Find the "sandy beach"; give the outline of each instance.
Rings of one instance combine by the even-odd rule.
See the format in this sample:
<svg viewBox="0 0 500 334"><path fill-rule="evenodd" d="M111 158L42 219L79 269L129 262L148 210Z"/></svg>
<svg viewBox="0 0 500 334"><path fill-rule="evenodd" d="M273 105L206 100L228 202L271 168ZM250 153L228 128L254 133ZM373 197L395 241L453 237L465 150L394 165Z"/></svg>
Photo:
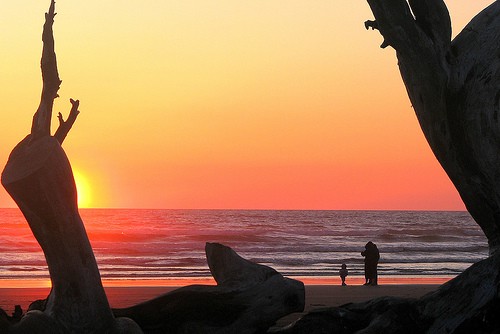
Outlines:
<svg viewBox="0 0 500 334"><path fill-rule="evenodd" d="M305 313L315 308L338 306L348 303L354 303L366 301L375 298L385 296L392 296L412 298L417 298L437 289L439 285L418 285L414 284L410 285L390 285L368 286L357 285L355 286L336 286L310 285L306 286L306 298Z"/></svg>
<svg viewBox="0 0 500 334"><path fill-rule="evenodd" d="M361 278L353 278L348 286L342 286L334 280L315 279L305 280L306 296L304 314L316 308L339 306L347 303L364 301L383 296L392 296L417 298L438 288L440 283L445 282L446 278L440 278L427 279L423 278L389 279L381 279L381 284L377 286L363 286ZM150 299L180 287L178 286L107 286L105 288L111 307L116 308L127 307ZM29 288L0 288L0 305L8 314L12 314L15 304L21 305L25 312L30 303L37 299L44 299L51 289L47 287L31 287ZM284 326L298 319L303 313L294 313L278 321L277 326Z"/></svg>

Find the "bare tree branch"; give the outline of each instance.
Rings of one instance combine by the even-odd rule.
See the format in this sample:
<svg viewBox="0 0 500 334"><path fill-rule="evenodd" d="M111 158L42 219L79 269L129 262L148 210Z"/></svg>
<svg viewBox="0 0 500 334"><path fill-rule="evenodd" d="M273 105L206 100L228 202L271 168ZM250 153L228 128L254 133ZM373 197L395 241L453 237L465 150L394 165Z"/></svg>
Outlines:
<svg viewBox="0 0 500 334"><path fill-rule="evenodd" d="M55 12L55 1L51 0L49 10L45 15L45 21L42 34L43 48L41 62L43 85L40 104L33 118L31 133L33 140L45 136L50 136L50 129L53 106L54 99L58 97L57 91L58 92L61 82L58 74L56 56L54 49L54 40L52 27L54 22Z"/></svg>
<svg viewBox="0 0 500 334"><path fill-rule="evenodd" d="M59 126L54 135L54 136L61 145L65 138L75 122L77 117L80 112L78 109L79 105L79 100L70 99L72 106L67 120L65 122L62 115L63 114L59 113L58 114Z"/></svg>

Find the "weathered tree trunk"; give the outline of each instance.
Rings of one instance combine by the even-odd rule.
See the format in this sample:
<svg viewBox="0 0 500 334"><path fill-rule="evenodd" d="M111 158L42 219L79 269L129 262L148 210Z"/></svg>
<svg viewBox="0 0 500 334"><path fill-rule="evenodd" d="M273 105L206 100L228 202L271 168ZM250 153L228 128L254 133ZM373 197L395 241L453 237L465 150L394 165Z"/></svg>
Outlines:
<svg viewBox="0 0 500 334"><path fill-rule="evenodd" d="M411 101L425 136L438 160L456 187L469 212L484 232L488 240L491 254L500 250L500 113L500 61L499 57L500 39L500 3L496 1L474 18L455 39L451 42L451 21L443 0L410 0L409 4L404 0L367 0L377 20L367 21L366 26L379 29L384 38L383 47L390 45L396 50L400 70Z"/></svg>
<svg viewBox="0 0 500 334"><path fill-rule="evenodd" d="M70 165L58 141L53 137L45 136L32 141L29 136L14 149L2 176L2 183L16 202L26 218L34 235L44 251L50 274L52 285L45 312L61 322L61 326L71 332L95 332L112 326L113 317L103 288L95 259L81 219L78 213L76 189Z"/></svg>
<svg viewBox="0 0 500 334"><path fill-rule="evenodd" d="M20 208L45 255L53 287L46 301L40 304L41 309L31 309L18 323L10 324L0 309L0 332L11 334L41 334L92 333L101 334L142 333L142 329L131 318L115 318L104 291L96 261L81 218L78 211L76 186L69 161L61 146L78 115L79 101L70 99L72 107L68 118L65 122L59 112L59 127L53 136L49 135L53 104L61 83L58 75L52 28L55 14L55 4L53 0L46 15L42 38L44 43L41 61L43 88L40 105L33 118L31 133L13 149L1 178L3 185ZM249 334L265 331L278 319L290 313L303 310L305 297L303 283L283 277L273 269L246 261L229 248L218 244L207 244L206 252L211 271L219 284L215 286L192 286L179 289L170 294L125 310L114 310L117 315L133 317L149 333L230 333Z"/></svg>
<svg viewBox="0 0 500 334"><path fill-rule="evenodd" d="M15 147L2 174L2 183L19 207L27 220L34 235L44 251L50 274L52 287L44 312L28 312L21 322L10 329L11 333L106 333L120 329L140 332L137 325L128 320L116 321L109 306L101 281L97 264L82 221L78 212L76 188L70 164L61 146L78 113L78 101L71 100L72 106L68 120L65 122L59 113L60 126L53 138L50 134L50 127L52 108L61 82L58 75L52 28L55 14L55 4L52 0L49 10L46 14L42 37L43 41L42 66L43 87L40 105L34 116L31 133Z"/></svg>
<svg viewBox="0 0 500 334"><path fill-rule="evenodd" d="M207 261L211 272L217 283L217 286L199 285L192 285L181 288L154 299L129 308L113 310L116 316L127 317L137 322L145 333L176 333L191 334L195 333L242 334L263 333L279 319L284 316L294 312L302 312L305 304L305 290L302 282L286 278L270 267L254 263L242 258L229 247L215 243L206 243L206 249Z"/></svg>
<svg viewBox="0 0 500 334"><path fill-rule="evenodd" d="M307 315L293 327L280 332L290 334L347 333L500 333L499 311L500 307L500 126L499 120L500 88L500 3L496 1L474 18L460 34L451 42L451 24L447 9L442 0L401 0L367 0L377 20L365 22L367 28L379 29L384 38L382 47L391 46L396 50L402 76L422 129L435 155L458 190L467 208L488 239L490 250L490 257L473 265L462 274L442 286L436 291L417 300L383 297L364 303L345 305L341 307L318 310Z"/></svg>

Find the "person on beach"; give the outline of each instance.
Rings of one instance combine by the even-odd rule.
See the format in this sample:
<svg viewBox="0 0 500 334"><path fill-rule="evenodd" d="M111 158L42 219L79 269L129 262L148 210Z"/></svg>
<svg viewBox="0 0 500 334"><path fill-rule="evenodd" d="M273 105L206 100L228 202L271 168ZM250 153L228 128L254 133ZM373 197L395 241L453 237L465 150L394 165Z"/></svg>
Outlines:
<svg viewBox="0 0 500 334"><path fill-rule="evenodd" d="M380 257L379 251L376 245L370 240L365 246L365 250L360 254L365 257L364 261L365 265L365 285L371 285L375 286L378 285L378 277L377 268Z"/></svg>
<svg viewBox="0 0 500 334"><path fill-rule="evenodd" d="M348 272L346 264L342 264L341 267L340 271L339 269L339 274L342 282L342 286L346 286L345 280L348 274Z"/></svg>

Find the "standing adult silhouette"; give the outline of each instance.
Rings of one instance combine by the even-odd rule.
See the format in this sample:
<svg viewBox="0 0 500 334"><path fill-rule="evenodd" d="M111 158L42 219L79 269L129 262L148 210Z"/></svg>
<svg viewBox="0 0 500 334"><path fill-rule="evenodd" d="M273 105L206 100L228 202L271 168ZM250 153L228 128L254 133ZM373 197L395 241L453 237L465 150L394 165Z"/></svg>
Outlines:
<svg viewBox="0 0 500 334"><path fill-rule="evenodd" d="M365 257L364 261L365 265L365 285L371 285L375 286L378 285L378 275L377 268L380 257L379 251L376 245L370 240L365 246L365 250L361 252L361 255Z"/></svg>

